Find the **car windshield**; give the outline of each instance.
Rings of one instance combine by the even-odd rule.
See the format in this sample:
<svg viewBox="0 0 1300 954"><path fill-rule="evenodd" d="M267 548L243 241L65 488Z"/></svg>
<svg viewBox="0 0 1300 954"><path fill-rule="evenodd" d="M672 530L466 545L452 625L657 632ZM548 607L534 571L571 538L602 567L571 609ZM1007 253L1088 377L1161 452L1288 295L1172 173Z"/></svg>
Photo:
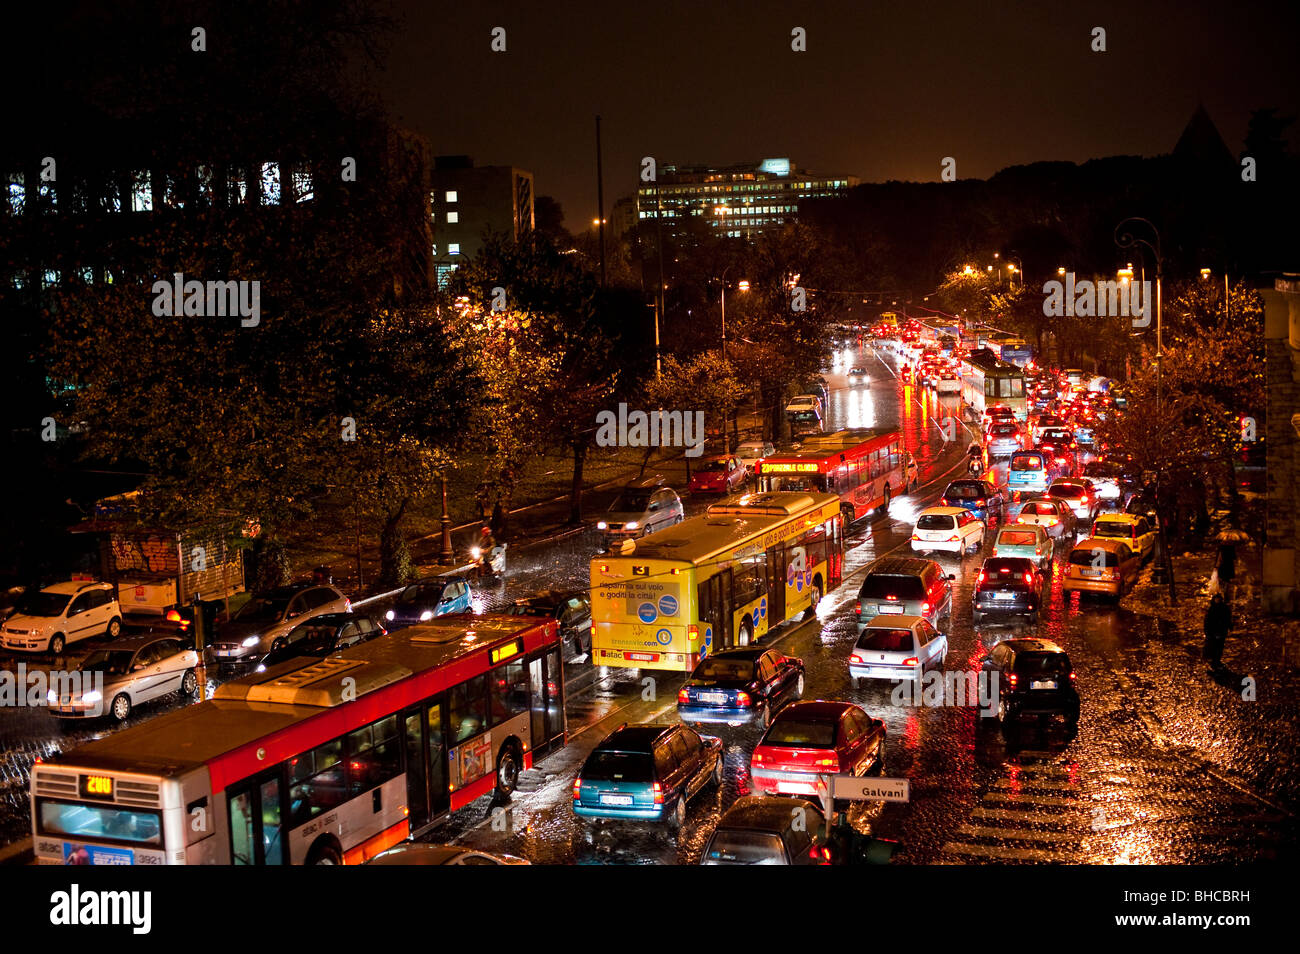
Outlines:
<svg viewBox="0 0 1300 954"><path fill-rule="evenodd" d="M728 463L724 460L709 460L701 464L697 469L700 472L707 473L726 472Z"/></svg>
<svg viewBox="0 0 1300 954"><path fill-rule="evenodd" d="M1069 556L1069 562L1073 565L1088 568L1113 568L1119 566L1119 557L1114 551L1098 547L1081 547L1072 551Z"/></svg>
<svg viewBox="0 0 1300 954"><path fill-rule="evenodd" d="M779 835L745 830L733 831L720 830L715 833L705 853L702 865L786 865L783 843Z"/></svg>
<svg viewBox="0 0 1300 954"><path fill-rule="evenodd" d="M445 584L413 584L405 589L399 596L397 602L402 603L437 603L441 598Z"/></svg>
<svg viewBox="0 0 1300 954"><path fill-rule="evenodd" d="M91 653L79 666L80 670L90 672L96 671L116 676L124 675L130 671L130 666L134 653L126 650L98 650Z"/></svg>
<svg viewBox="0 0 1300 954"><path fill-rule="evenodd" d="M958 481L950 484L945 495L951 498L978 498L986 493L986 487L978 482L968 481Z"/></svg>
<svg viewBox="0 0 1300 954"><path fill-rule="evenodd" d="M1036 454L1031 456L1018 456L1013 459L1010 466L1011 471L1040 471L1044 467L1042 458Z"/></svg>
<svg viewBox="0 0 1300 954"><path fill-rule="evenodd" d="M814 422L819 420L819 416L815 410L797 411L791 415L792 420L799 423L808 422Z"/></svg>
<svg viewBox="0 0 1300 954"><path fill-rule="evenodd" d="M1046 502L1031 502L1024 505L1021 511L1022 515L1056 516L1058 513L1057 508L1052 503Z"/></svg>
<svg viewBox="0 0 1300 954"><path fill-rule="evenodd" d="M955 525L955 519L952 515L932 514L924 514L918 518L916 525L916 529L921 530L944 530L953 529Z"/></svg>
<svg viewBox="0 0 1300 954"><path fill-rule="evenodd" d="M701 680L716 681L747 681L753 679L754 667L754 661L746 659L715 658L708 658L700 664L692 674L692 678Z"/></svg>
<svg viewBox="0 0 1300 954"><path fill-rule="evenodd" d="M625 490L609 508L610 512L625 512L640 513L647 510L652 492L643 490Z"/></svg>
<svg viewBox="0 0 1300 954"><path fill-rule="evenodd" d="M834 748L836 726L834 721L822 722L795 718L779 719L772 725L762 743L768 745L820 748Z"/></svg>
<svg viewBox="0 0 1300 954"><path fill-rule="evenodd" d="M1041 436L1044 441L1054 442L1058 441L1063 442L1067 442L1071 439L1068 431L1062 429L1052 428L1047 428L1042 431Z"/></svg>
<svg viewBox="0 0 1300 954"><path fill-rule="evenodd" d="M1093 532L1094 537L1108 537L1128 539L1131 535L1131 525L1122 522L1106 520L1108 521L1099 521L1094 525Z"/></svg>
<svg viewBox="0 0 1300 954"><path fill-rule="evenodd" d="M1037 536L1033 531L1011 530L1005 530L1000 532L996 542L996 546L1034 546L1037 542Z"/></svg>
<svg viewBox="0 0 1300 954"><path fill-rule="evenodd" d="M856 648L869 650L897 652L904 651L910 652L913 647L913 635L910 630L900 629L886 629L866 628L857 641Z"/></svg>
<svg viewBox="0 0 1300 954"><path fill-rule="evenodd" d="M71 599L70 595L42 592L38 592L23 597L17 604L17 613L37 617L58 617L62 615Z"/></svg>
<svg viewBox="0 0 1300 954"><path fill-rule="evenodd" d="M1016 426L1012 424L999 424L992 427L991 433L996 437L1014 436L1017 432Z"/></svg>
<svg viewBox="0 0 1300 954"><path fill-rule="evenodd" d="M607 750L598 750L589 757L581 772L582 780L604 781L653 782L653 759L650 753Z"/></svg>
<svg viewBox="0 0 1300 954"><path fill-rule="evenodd" d="M925 595L924 585L918 577L884 574L869 574L861 586L859 597L870 599L897 599L901 600L924 599Z"/></svg>
<svg viewBox="0 0 1300 954"><path fill-rule="evenodd" d="M1050 487L1048 492L1051 497L1068 498L1082 497L1084 493L1083 489L1080 485L1066 484L1057 484Z"/></svg>
<svg viewBox="0 0 1300 954"><path fill-rule="evenodd" d="M295 644L304 640L313 640L317 641L333 639L335 632L335 627L322 625L306 625L295 628L287 637L289 644Z"/></svg>
<svg viewBox="0 0 1300 954"><path fill-rule="evenodd" d="M233 621L246 622L272 622L279 621L283 616L288 604L288 598L277 598L255 597L243 606L233 617Z"/></svg>

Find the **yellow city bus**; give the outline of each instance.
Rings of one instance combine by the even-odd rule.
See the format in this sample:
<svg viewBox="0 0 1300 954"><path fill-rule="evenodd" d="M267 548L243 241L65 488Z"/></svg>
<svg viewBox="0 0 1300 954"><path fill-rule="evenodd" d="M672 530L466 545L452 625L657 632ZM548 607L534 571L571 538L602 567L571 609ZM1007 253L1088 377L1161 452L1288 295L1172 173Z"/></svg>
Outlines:
<svg viewBox="0 0 1300 954"><path fill-rule="evenodd" d="M824 493L774 492L751 494L709 507L707 513L642 539L625 541L619 549L595 557L591 563L592 619L592 661L595 665L691 671L707 653L750 644L787 619L814 610L821 596L840 583L843 570L843 528L840 497Z"/></svg>

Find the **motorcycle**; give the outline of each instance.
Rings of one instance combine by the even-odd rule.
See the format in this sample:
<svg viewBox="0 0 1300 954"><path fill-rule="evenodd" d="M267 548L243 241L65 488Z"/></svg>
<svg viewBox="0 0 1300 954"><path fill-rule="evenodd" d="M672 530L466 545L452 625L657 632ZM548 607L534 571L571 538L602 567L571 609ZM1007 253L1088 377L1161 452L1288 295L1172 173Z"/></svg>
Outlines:
<svg viewBox="0 0 1300 954"><path fill-rule="evenodd" d="M507 544L502 543L491 547L487 554L477 545L470 548L470 555L473 562L475 575L479 579L499 580L505 576L505 557Z"/></svg>

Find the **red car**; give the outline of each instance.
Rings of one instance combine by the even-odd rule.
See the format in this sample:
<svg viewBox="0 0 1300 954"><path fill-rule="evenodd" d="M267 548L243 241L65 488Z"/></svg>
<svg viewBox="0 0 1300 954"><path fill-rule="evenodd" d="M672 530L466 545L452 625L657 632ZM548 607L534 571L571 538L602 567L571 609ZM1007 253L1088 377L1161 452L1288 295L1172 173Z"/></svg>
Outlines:
<svg viewBox="0 0 1300 954"><path fill-rule="evenodd" d="M693 471L689 484L689 491L693 493L716 493L725 494L733 492L745 482L747 475L746 465L734 455L722 455L704 459Z"/></svg>
<svg viewBox="0 0 1300 954"><path fill-rule="evenodd" d="M754 791L766 794L796 794L816 796L818 776L840 774L862 776L875 766L883 773L886 729L882 720L872 718L859 706L846 702L818 700L792 703L780 710L751 755L750 772Z"/></svg>

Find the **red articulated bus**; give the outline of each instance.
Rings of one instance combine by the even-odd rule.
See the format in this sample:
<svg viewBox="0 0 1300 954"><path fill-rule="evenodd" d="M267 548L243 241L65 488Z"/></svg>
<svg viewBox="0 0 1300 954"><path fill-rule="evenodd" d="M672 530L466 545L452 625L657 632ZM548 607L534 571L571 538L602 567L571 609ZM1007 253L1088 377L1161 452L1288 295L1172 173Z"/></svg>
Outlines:
<svg viewBox="0 0 1300 954"><path fill-rule="evenodd" d="M916 478L916 465L903 449L899 430L847 429L807 439L797 451L765 457L756 466L758 489L763 492L784 491L820 492L836 494L841 498L841 511L847 524L875 510L887 510L891 498L908 492Z"/></svg>
<svg viewBox="0 0 1300 954"><path fill-rule="evenodd" d="M292 659L219 687L212 700L174 711L34 765L31 775L33 846L40 863L284 865L361 863L400 841L423 834L454 810L486 794L513 792L519 772L566 742L561 639L555 620L461 614L402 629L321 659Z"/></svg>

